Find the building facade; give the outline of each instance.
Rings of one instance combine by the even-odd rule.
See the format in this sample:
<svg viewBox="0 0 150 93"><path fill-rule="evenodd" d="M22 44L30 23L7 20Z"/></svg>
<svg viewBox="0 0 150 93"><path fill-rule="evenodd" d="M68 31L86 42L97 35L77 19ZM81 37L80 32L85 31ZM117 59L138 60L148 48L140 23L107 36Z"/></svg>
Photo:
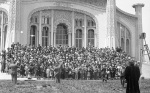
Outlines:
<svg viewBox="0 0 150 93"><path fill-rule="evenodd" d="M1 22L0 31L0 46L1 50L7 49L13 43L19 42L24 45L31 45L35 46L39 45L46 46L60 46L58 45L66 46L87 47L89 44L93 46L99 48L110 47L122 47L123 50L140 61L140 52L142 45L142 43L138 36L142 33L142 10L143 4L136 4L132 6L135 8L135 14L130 14L123 11L119 9L116 5L116 0L2 0L0 3L0 24Z"/></svg>

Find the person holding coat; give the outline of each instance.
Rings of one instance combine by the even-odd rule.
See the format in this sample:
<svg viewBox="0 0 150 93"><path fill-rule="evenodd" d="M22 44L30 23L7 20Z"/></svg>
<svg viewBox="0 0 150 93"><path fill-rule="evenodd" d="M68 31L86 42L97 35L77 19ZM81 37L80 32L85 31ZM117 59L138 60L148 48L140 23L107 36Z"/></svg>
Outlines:
<svg viewBox="0 0 150 93"><path fill-rule="evenodd" d="M54 69L54 73L56 81L56 83L60 83L61 72L63 63L63 61L61 61L60 65L58 62Z"/></svg>
<svg viewBox="0 0 150 93"><path fill-rule="evenodd" d="M11 60L11 64L9 65L11 77L12 78L12 82L15 84L17 84L17 69L18 67L16 63L12 58Z"/></svg>
<svg viewBox="0 0 150 93"><path fill-rule="evenodd" d="M134 65L134 61L133 60L129 62L129 66L126 67L125 72L125 78L127 82L126 93L140 93L139 84L139 80L141 73L140 75L140 71L139 67Z"/></svg>

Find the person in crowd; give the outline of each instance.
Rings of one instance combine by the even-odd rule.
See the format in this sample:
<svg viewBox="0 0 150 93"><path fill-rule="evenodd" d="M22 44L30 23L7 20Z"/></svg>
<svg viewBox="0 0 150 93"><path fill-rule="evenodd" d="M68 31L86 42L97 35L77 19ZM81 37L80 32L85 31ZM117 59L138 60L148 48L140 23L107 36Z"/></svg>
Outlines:
<svg viewBox="0 0 150 93"><path fill-rule="evenodd" d="M125 78L127 82L126 93L140 93L139 84L139 80L141 73L140 75L140 71L139 67L134 65L134 61L132 60L133 61L129 61L129 66L126 67L125 72Z"/></svg>
<svg viewBox="0 0 150 93"><path fill-rule="evenodd" d="M46 70L46 75L49 80L50 77L50 66L48 66Z"/></svg>
<svg viewBox="0 0 150 93"><path fill-rule="evenodd" d="M107 72L106 74L107 69L105 65L103 65L102 72L102 81L105 82L103 81L107 82Z"/></svg>
<svg viewBox="0 0 150 93"><path fill-rule="evenodd" d="M75 69L75 79L78 80L79 78L78 79L78 74L79 70L77 66Z"/></svg>
<svg viewBox="0 0 150 93"><path fill-rule="evenodd" d="M36 46L26 45L22 45L18 43L13 43L10 48L9 47L6 53L8 62L4 62L7 64L2 68L7 68L6 66L10 64L9 59L13 57L20 61L18 62L20 76L24 75L20 73L25 73L25 74L27 77L30 71L31 73L31 75L38 78L46 78L47 66L50 66L50 77L53 78L54 78L54 66L55 68L56 64L60 64L59 60L57 63L56 59L64 60L63 61L63 63L61 71L61 78L63 79L74 78L78 80L79 79L97 79L103 76L102 74L104 69L107 68L105 69L109 72L109 67L114 65L115 65L114 68L116 69L118 65L122 66L126 64L126 60L127 60L129 55L128 55L123 51L114 50L114 48L107 48L109 47L103 48L96 48L92 46L85 48L81 48L64 46L60 46L56 47L52 46L43 47L40 45ZM116 73L117 72L112 69L112 72L115 72L115 73L111 73L112 75L110 76L114 78L116 77L115 75ZM104 67L101 65L107 65L108 67ZM108 72L108 77L110 74L110 73L109 74Z"/></svg>
<svg viewBox="0 0 150 93"><path fill-rule="evenodd" d="M120 70L121 70L120 81L121 81L121 85L124 87L125 82L126 84L125 75L125 66L122 66Z"/></svg>
<svg viewBox="0 0 150 93"><path fill-rule="evenodd" d="M1 67L1 72L4 73L5 72L6 62L6 53L3 49L1 56L2 56Z"/></svg>

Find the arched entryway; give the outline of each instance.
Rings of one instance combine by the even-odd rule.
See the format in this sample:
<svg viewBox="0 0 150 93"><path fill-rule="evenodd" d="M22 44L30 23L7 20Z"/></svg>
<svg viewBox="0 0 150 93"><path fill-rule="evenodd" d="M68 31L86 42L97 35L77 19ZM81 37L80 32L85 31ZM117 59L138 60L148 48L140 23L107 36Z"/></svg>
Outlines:
<svg viewBox="0 0 150 93"><path fill-rule="evenodd" d="M89 29L88 32L88 44L91 44L89 45L94 46L94 30L93 29Z"/></svg>
<svg viewBox="0 0 150 93"><path fill-rule="evenodd" d="M121 47L124 52L124 40L125 39L121 38Z"/></svg>
<svg viewBox="0 0 150 93"><path fill-rule="evenodd" d="M48 46L49 44L48 45L49 41L49 29L46 25L44 28L43 26L42 33L42 46Z"/></svg>
<svg viewBox="0 0 150 93"><path fill-rule="evenodd" d="M37 42L37 27L34 25L32 25L30 29L30 45L32 46L36 46Z"/></svg>
<svg viewBox="0 0 150 93"><path fill-rule="evenodd" d="M77 29L76 32L76 38L75 36L76 40L76 47L81 48L82 48L82 42L83 44L82 39L82 33L83 33L81 29Z"/></svg>
<svg viewBox="0 0 150 93"><path fill-rule="evenodd" d="M129 51L130 47L129 45L130 45L129 39L126 39L126 53L129 54L130 54L130 49Z"/></svg>
<svg viewBox="0 0 150 93"><path fill-rule="evenodd" d="M57 25L56 34L56 46L61 46L59 45L64 46L68 46L68 35L67 28L66 24L62 23L61 23Z"/></svg>

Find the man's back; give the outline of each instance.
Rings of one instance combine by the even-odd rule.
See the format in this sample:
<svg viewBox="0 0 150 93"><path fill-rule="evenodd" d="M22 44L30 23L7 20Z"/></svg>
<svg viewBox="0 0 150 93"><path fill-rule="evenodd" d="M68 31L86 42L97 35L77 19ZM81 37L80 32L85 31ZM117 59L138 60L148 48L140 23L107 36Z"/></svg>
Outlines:
<svg viewBox="0 0 150 93"><path fill-rule="evenodd" d="M125 77L127 80L131 78L132 78L138 81L140 77L140 70L138 66L128 66L126 69L125 73Z"/></svg>
<svg viewBox="0 0 150 93"><path fill-rule="evenodd" d="M134 64L130 64L132 65L126 67L125 72L125 78L127 82L127 84L126 93L140 93L139 85L139 81L138 83L140 76L140 70L138 66L134 66Z"/></svg>

